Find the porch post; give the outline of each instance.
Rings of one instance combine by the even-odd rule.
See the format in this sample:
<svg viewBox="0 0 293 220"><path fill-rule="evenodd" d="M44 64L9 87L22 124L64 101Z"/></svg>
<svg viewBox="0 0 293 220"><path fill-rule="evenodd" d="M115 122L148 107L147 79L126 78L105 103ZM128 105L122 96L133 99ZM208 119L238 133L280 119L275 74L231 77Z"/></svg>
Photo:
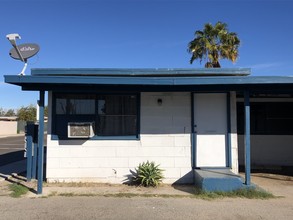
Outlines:
<svg viewBox="0 0 293 220"><path fill-rule="evenodd" d="M245 131L244 135L245 135L244 141L245 151L245 183L246 185L250 185L251 183L251 170L250 151L250 107L249 90L245 90L244 93L244 99L245 117Z"/></svg>
<svg viewBox="0 0 293 220"><path fill-rule="evenodd" d="M44 137L44 97L45 93L44 91L40 91L39 110L39 119L38 117L39 123L38 142L38 179L37 190L37 194L42 194L42 190L43 184L42 186L43 180L43 170L44 152L44 147L43 143Z"/></svg>
<svg viewBox="0 0 293 220"><path fill-rule="evenodd" d="M196 144L195 130L194 123L194 93L191 92L191 159L192 169L195 169L196 167L196 148L195 150Z"/></svg>
<svg viewBox="0 0 293 220"><path fill-rule="evenodd" d="M230 92L227 92L227 99L226 103L227 107L227 136L226 141L227 139L226 152L226 166L232 168L232 156L231 132L231 96Z"/></svg>

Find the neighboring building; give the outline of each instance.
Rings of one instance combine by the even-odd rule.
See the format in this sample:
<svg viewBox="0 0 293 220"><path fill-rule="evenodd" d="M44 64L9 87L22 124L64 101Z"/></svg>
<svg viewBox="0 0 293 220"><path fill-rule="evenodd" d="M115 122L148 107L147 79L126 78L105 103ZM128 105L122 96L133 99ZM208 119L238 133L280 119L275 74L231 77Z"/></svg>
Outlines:
<svg viewBox="0 0 293 220"><path fill-rule="evenodd" d="M293 77L259 77L249 76L251 69L32 69L32 74L28 76L19 76L5 75L5 82L21 86L23 90L38 90L42 99L44 91L48 91L49 118L48 123L46 177L48 181L94 181L112 183L124 183L136 166L147 160L154 161L164 169L165 183L182 183L193 182L193 170L197 168L227 168L238 174L238 166L244 164L244 137L246 141L246 146L249 151L250 132L244 136L245 121L251 129L252 164L293 166L292 152L293 154L293 123ZM244 109L248 110L251 103L251 127L248 113L244 114ZM240 153L238 157L238 145Z"/></svg>
<svg viewBox="0 0 293 220"><path fill-rule="evenodd" d="M0 136L13 135L17 134L17 117L13 116L1 116L0 119Z"/></svg>

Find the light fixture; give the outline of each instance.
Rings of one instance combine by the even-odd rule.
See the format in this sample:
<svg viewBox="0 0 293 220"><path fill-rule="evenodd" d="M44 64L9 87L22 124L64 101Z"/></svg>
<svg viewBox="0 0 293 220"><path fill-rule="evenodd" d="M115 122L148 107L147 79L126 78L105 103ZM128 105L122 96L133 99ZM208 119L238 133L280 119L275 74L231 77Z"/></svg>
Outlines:
<svg viewBox="0 0 293 220"><path fill-rule="evenodd" d="M163 100L159 98L158 100L157 98L157 102L159 106L161 106L163 101L161 101Z"/></svg>

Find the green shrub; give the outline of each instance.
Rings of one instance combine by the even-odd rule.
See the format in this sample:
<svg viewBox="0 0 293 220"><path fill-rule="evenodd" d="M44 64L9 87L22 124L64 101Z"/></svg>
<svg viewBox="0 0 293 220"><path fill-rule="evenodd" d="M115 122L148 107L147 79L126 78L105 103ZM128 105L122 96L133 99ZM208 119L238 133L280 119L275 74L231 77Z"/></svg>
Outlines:
<svg viewBox="0 0 293 220"><path fill-rule="evenodd" d="M136 167L136 173L133 179L133 182L139 185L147 187L151 186L154 187L158 186L162 181L163 177L164 179L162 172L164 171L158 167L160 166L158 165L156 165L155 162L151 162L147 161L148 162L143 162L141 165L140 163L137 169Z"/></svg>
<svg viewBox="0 0 293 220"><path fill-rule="evenodd" d="M17 183L12 183L14 184L9 185L9 190L10 188L11 193L10 195L15 198L18 198L22 196L23 195L28 194L26 193L30 190L28 188L22 185Z"/></svg>

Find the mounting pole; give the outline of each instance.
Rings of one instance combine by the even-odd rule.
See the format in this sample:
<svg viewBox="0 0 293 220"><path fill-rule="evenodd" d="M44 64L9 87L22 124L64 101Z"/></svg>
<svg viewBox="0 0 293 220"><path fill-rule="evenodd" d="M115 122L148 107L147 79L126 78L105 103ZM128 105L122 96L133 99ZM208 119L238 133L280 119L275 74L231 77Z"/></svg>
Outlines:
<svg viewBox="0 0 293 220"><path fill-rule="evenodd" d="M24 63L25 61L25 63L23 68L20 74L18 75L25 75L25 71L27 67L27 60L25 59Z"/></svg>

